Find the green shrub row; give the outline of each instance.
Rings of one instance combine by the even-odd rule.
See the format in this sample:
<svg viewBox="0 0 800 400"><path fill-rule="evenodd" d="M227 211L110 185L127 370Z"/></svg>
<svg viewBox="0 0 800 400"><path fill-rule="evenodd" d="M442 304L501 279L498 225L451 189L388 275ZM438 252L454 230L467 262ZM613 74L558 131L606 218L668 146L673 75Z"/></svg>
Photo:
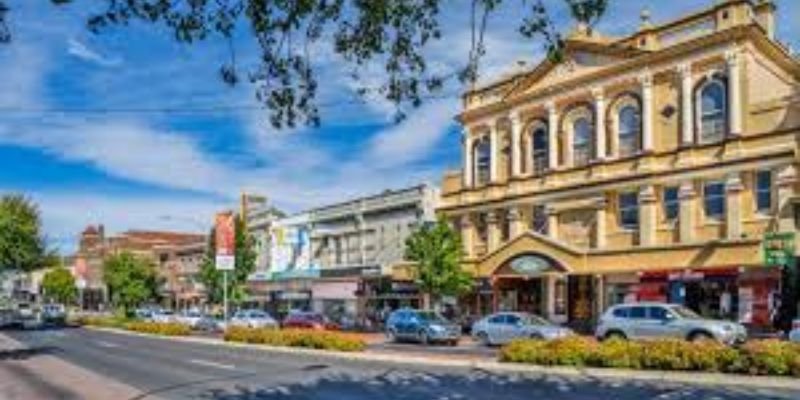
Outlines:
<svg viewBox="0 0 800 400"><path fill-rule="evenodd" d="M659 340L643 342L619 340L610 340L599 342L592 338L578 337L572 337L551 341L531 340L527 339L514 341L502 348L500 354L500 361L552 366L551 365L597 367L659 370L719 372L758 375L786 375L800 377L800 344L771 340L755 340L737 348L729 347L713 341L691 342L680 340Z"/></svg>
<svg viewBox="0 0 800 400"><path fill-rule="evenodd" d="M284 347L295 347L350 352L364 351L366 345L364 339L356 335L337 332L290 329L281 330L266 328L257 329L241 327L231 327L225 330L224 339L228 341Z"/></svg>
<svg viewBox="0 0 800 400"><path fill-rule="evenodd" d="M115 316L82 315L70 316L67 322L81 326L91 326L117 328L124 328L124 326L129 320Z"/></svg>
<svg viewBox="0 0 800 400"><path fill-rule="evenodd" d="M129 322L124 324L122 328L132 331L143 333L167 336L187 336L191 334L191 328L185 324L171 322L167 323L136 321L138 322Z"/></svg>

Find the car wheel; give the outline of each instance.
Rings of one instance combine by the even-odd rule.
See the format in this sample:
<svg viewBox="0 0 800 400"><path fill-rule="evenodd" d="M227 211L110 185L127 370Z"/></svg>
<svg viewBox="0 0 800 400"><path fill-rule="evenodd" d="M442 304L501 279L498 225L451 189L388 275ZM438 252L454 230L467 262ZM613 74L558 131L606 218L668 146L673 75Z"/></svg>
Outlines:
<svg viewBox="0 0 800 400"><path fill-rule="evenodd" d="M429 345L430 343L430 338L428 334L425 330L421 330L418 334L418 338L420 343L424 345Z"/></svg>
<svg viewBox="0 0 800 400"><path fill-rule="evenodd" d="M491 346L492 344L488 335L486 332L480 332L476 335L478 340L482 345L487 346Z"/></svg>
<svg viewBox="0 0 800 400"><path fill-rule="evenodd" d="M536 340L544 340L544 337L539 333L534 332L536 333L532 333L529 335L529 339Z"/></svg>
<svg viewBox="0 0 800 400"><path fill-rule="evenodd" d="M688 340L692 342L713 341L714 339L712 335L707 332L699 331L701 332L695 332L690 335L688 339Z"/></svg>
<svg viewBox="0 0 800 400"><path fill-rule="evenodd" d="M459 342L460 341L456 339L451 341L450 340L449 345L452 347L457 347Z"/></svg>
<svg viewBox="0 0 800 400"><path fill-rule="evenodd" d="M627 340L627 338L625 334L619 331L610 331L602 338L605 340Z"/></svg>
<svg viewBox="0 0 800 400"><path fill-rule="evenodd" d="M387 332L387 337L388 341L394 343L398 343L399 341L396 333L393 329L389 329Z"/></svg>

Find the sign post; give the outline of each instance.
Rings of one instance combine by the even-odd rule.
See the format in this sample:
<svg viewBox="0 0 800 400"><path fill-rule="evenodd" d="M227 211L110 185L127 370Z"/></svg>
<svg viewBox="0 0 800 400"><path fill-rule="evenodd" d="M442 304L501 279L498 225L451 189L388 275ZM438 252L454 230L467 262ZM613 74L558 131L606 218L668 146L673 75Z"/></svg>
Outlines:
<svg viewBox="0 0 800 400"><path fill-rule="evenodd" d="M235 233L234 216L232 212L225 212L216 214L215 223L215 246L216 250L215 265L216 269L223 272L223 296L224 320L227 326L229 309L228 302L228 271L234 270L235 266Z"/></svg>

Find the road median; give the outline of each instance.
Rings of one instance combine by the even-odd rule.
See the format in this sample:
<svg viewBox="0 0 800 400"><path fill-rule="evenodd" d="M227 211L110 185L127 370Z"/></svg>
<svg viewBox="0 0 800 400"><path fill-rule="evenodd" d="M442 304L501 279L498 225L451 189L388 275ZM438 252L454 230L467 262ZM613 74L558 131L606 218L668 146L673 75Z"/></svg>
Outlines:
<svg viewBox="0 0 800 400"><path fill-rule="evenodd" d="M378 352L367 350L363 352L343 352L303 348L284 347L224 341L220 339L191 336L185 337L167 337L104 327L86 327L93 330L179 342L249 349L276 354L291 355L320 359L335 359L360 362L374 362L408 366L435 366L447 368L473 369L495 374L550 375L577 376L587 379L618 380L632 380L678 384L694 384L714 386L732 386L754 388L791 390L800 391L800 379L785 377L755 376L700 372L616 369L612 368L591 368L560 366L544 366L506 363L475 357L447 357L440 354L430 356L418 354Z"/></svg>

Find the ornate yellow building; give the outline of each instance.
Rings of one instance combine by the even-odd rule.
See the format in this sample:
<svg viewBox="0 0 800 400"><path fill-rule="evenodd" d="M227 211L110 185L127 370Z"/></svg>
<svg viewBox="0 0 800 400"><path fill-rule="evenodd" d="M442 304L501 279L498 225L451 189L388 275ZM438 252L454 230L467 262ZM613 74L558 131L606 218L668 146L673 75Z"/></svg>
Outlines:
<svg viewBox="0 0 800 400"><path fill-rule="evenodd" d="M706 314L737 319L757 325L767 325L774 306L772 299L779 285L780 269L763 265L761 242L764 232L794 231L798 185L798 135L800 124L800 64L775 38L774 4L770 1L728 0L664 25L652 25L645 13L639 30L627 37L608 37L580 26L568 37L562 62L544 61L533 69L522 70L464 94L459 120L463 125L463 170L445 174L439 211L460 229L467 256L464 266L480 279L476 295L466 301L481 313L503 308L537 312L556 321L589 322L612 303L641 300L679 301Z"/></svg>

